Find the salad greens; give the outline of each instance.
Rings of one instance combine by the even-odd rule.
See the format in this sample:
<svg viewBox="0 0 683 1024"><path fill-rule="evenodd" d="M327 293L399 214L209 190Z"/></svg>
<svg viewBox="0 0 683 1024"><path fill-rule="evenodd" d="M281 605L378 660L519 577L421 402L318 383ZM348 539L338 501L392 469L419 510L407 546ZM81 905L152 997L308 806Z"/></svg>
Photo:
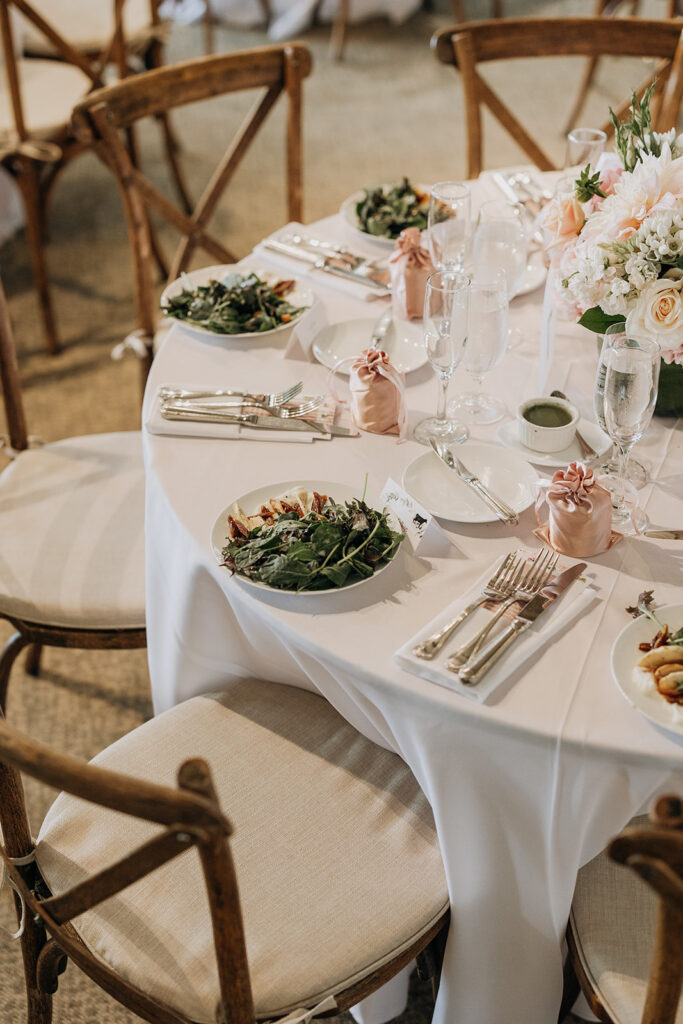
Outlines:
<svg viewBox="0 0 683 1024"><path fill-rule="evenodd" d="M373 189L365 189L365 197L356 204L356 213L361 230L372 235L394 239L406 228L413 227L423 230L427 228L429 194L416 190L405 176L399 184L383 185Z"/></svg>
<svg viewBox="0 0 683 1024"><path fill-rule="evenodd" d="M238 536L223 548L224 564L237 574L278 589L297 591L339 588L372 576L376 570L392 560L404 535L393 531L388 523L387 514L371 508L360 498L339 505L329 498L321 511L309 511L301 518L297 512L282 513L272 525L256 526L246 537Z"/></svg>
<svg viewBox="0 0 683 1024"><path fill-rule="evenodd" d="M225 275L221 281L212 280L206 285L194 287L187 276L183 274L185 287L180 293L169 298L162 308L165 315L203 327L216 333L229 335L270 331L293 320L305 308L292 306L284 297L295 286L293 281L279 281L272 286L263 281L256 273L241 274L234 272Z"/></svg>

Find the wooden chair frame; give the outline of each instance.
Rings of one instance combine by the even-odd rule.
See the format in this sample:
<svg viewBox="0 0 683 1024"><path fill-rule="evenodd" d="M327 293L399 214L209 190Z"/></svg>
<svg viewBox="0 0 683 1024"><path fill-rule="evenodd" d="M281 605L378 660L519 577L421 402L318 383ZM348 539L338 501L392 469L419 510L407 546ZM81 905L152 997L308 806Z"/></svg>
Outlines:
<svg viewBox="0 0 683 1024"><path fill-rule="evenodd" d="M608 19L598 18L507 19L502 21L472 22L439 31L432 38L431 44L438 60L459 70L463 85L467 133L468 177L475 178L483 170L481 109L484 105L541 171L557 170L548 156L479 73L478 65L493 60L554 56L645 56L657 58L664 63L659 79L665 81L658 106L653 112L655 127L665 128L676 124L683 90L683 34L679 23L632 18ZM630 104L630 97L616 113L621 117ZM649 82L638 91L641 95Z"/></svg>
<svg viewBox="0 0 683 1024"><path fill-rule="evenodd" d="M152 1024L193 1024L185 1016L145 994L92 955L71 924L72 920L194 846L198 851L207 892L221 996L216 1024L253 1024L255 1017L236 875L228 840L233 829L221 810L207 763L198 758L183 762L178 772L178 790L132 778L58 753L9 727L0 715L0 823L5 844L0 851L16 895L18 919L25 921L21 941L29 1009L28 1024L51 1024L54 992L69 958L113 998ZM131 851L127 856L57 896L52 895L33 858L34 848L23 793L22 772L46 784L103 807L160 825L163 829L158 836ZM429 962L433 948L442 942L449 920L448 910L430 931L389 963L335 996L337 1007L322 1016L340 1013L372 993L417 957Z"/></svg>
<svg viewBox="0 0 683 1024"><path fill-rule="evenodd" d="M37 675L40 668L40 653L43 646L79 649L122 650L146 648L146 630L142 628L118 629L75 629L34 622L5 615L1 616L12 625L15 631L0 653L0 713L5 713L11 668L23 650L27 649L26 667L29 674ZM30 447L30 443L23 406L16 353L7 304L0 279L0 388L3 394L8 431L9 445L4 448L12 458Z"/></svg>
<svg viewBox="0 0 683 1024"><path fill-rule="evenodd" d="M288 101L286 162L289 219L302 219L302 136L301 129L302 83L312 69L310 54L303 44L276 45L192 60L132 78L89 95L73 111L73 121L79 138L94 150L115 175L121 191L133 253L139 331L135 332L143 347L143 382L153 358L153 344L158 316L151 271L151 242L147 212L153 211L180 232L182 238L170 265L169 280L173 280L187 267L197 248L206 251L217 263L235 263L236 257L221 241L210 234L207 226L218 202L271 109L284 92ZM216 96L257 88L266 90L255 103L230 144L192 213L187 214L162 195L133 163L120 134L135 125L139 119Z"/></svg>
<svg viewBox="0 0 683 1024"><path fill-rule="evenodd" d="M104 49L89 53L80 51L34 9L28 0L0 0L0 25L6 76L15 125L16 143L0 153L0 162L16 181L22 196L26 222L26 233L45 332L48 351L58 353L60 345L49 284L44 248L47 231L47 204L57 175L71 160L85 149L83 142L75 137L68 122L60 127L49 140L32 140L26 125L9 11L12 7L25 17L51 44L53 51L49 58L76 66L90 81L92 90L103 86L102 74L109 64L114 63L121 79L134 72L123 30L123 17L126 0L108 0L113 4L114 26L112 34ZM163 60L163 32L158 12L159 0L150 0L150 36L140 55L146 68L160 67ZM162 114L160 120L170 167L179 195L186 210L192 207L177 158L178 146L167 117ZM130 131L128 141L132 160L137 164L137 152L134 136Z"/></svg>
<svg viewBox="0 0 683 1024"><path fill-rule="evenodd" d="M683 951L680 944L683 931L683 799L670 795L658 798L650 814L651 825L643 827L630 826L609 843L607 851L611 858L635 871L654 889L659 898L654 948L641 1024L674 1024L683 986ZM569 953L568 963L575 973L575 980L563 1002L563 1009L570 1010L580 986L593 1013L606 1024L620 1024L608 1014L583 969L578 950L578 943L570 921L567 933Z"/></svg>

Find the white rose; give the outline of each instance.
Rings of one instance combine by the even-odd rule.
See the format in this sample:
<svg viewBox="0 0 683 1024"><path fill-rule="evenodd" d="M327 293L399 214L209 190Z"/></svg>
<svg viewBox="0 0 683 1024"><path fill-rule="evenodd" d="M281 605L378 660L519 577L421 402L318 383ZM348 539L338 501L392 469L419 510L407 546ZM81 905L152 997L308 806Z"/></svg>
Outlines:
<svg viewBox="0 0 683 1024"><path fill-rule="evenodd" d="M642 290L635 305L628 314L626 322L626 334L631 333L635 336L644 335L658 341L663 349L676 349L683 341L683 301L681 295L682 279L675 279L665 277L648 283Z"/></svg>

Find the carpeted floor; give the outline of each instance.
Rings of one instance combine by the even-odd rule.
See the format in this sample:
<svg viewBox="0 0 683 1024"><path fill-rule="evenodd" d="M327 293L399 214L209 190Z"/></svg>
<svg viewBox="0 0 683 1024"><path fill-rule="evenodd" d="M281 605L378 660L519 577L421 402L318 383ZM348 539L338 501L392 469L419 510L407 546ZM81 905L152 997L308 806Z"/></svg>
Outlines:
<svg viewBox="0 0 683 1024"><path fill-rule="evenodd" d="M0 250L0 268L16 331L29 425L33 434L47 441L72 434L136 428L139 421L138 367L132 358L116 364L110 360L110 348L135 325L129 252L120 204L108 174L91 155L73 162L57 183L50 212L51 238L48 255L64 352L56 358L45 356L24 235L20 234ZM435 62L427 44L434 29L449 23L447 0L441 0L433 13L422 13L398 29L378 20L351 29L345 62L334 66L327 56L328 29L316 28L304 38L314 55L314 74L306 84L305 218L311 220L333 212L347 195L366 183L407 174L417 183L465 176L461 92L455 74ZM15 668L8 711L12 722L63 750L88 758L151 714L145 654L47 651L40 680L25 677L22 664ZM276 111L215 217L218 228L236 252L246 254L257 240L285 220L282 162L283 110ZM535 62L533 79L527 63L515 62L496 68L491 78L546 142L551 154L561 160L564 146L560 128L576 84L580 61ZM196 196L221 153L221 133L239 118L245 105L235 98L179 111L175 119L183 145L182 161ZM55 1024L128 1024L135 1019L70 967L56 997ZM19 948L0 932L0 1024L20 1024L25 1015ZM615 102L644 75L639 61L617 71L612 61L602 63L583 123L602 123L607 104ZM589 14L592 0L507 0L508 14ZM489 167L519 162L519 153L498 127L487 119L486 154ZM168 177L154 124L143 138L143 161L148 173L163 184ZM168 59L186 58L201 53L201 36L196 28L175 29ZM428 987L415 983L403 1021L420 1024L432 1014ZM264 43L261 32L219 29L216 40L221 49L231 50ZM28 786L27 795L36 833L52 795ZM472 16L488 14L488 0L471 0L467 9ZM0 925L12 920L6 902L0 901ZM655 13L662 5L650 0L644 12ZM0 623L0 644L10 631Z"/></svg>

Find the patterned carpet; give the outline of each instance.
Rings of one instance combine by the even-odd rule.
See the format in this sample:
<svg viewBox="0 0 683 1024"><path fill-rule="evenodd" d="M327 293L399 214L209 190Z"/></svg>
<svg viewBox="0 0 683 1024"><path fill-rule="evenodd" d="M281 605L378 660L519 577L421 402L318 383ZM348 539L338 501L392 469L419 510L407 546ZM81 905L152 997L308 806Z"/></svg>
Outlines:
<svg viewBox="0 0 683 1024"><path fill-rule="evenodd" d="M30 432L47 441L72 434L136 428L139 421L138 369L133 358L114 364L108 356L113 345L134 326L131 271L121 206L106 171L89 155L70 165L55 188L50 214L51 239L48 251L58 322L66 349L57 359L45 356L24 236L20 234L0 250L0 267L17 335ZM433 13L420 15L398 29L378 20L351 30L345 63L332 66L327 55L327 29L316 29L305 37L314 54L314 74L306 85L306 219L314 219L335 210L345 196L367 182L408 174L416 182L463 177L465 168L459 87L455 75L436 64L427 45L433 30L448 23L449 4L443 0ZM40 679L25 677L22 663L14 668L8 714L14 724L68 752L87 759L151 715L145 652L106 653L47 650ZM279 110L235 181L234 195L218 211L217 224L242 253L285 219L281 178L282 114ZM496 74L513 107L525 108L557 159L562 157L561 117L554 104L539 103L538 97L572 95L578 64L560 61L537 72L532 97L524 65L512 64ZM227 115L240 118L243 107L236 101L179 112L176 121L183 144L182 160L196 195L219 157L218 129ZM131 1024L135 1019L71 967L61 982L55 1005L54 1024ZM20 1024L26 1018L19 948L0 932L0 1024ZM587 124L602 121L605 108L643 75L638 61L618 77L609 66L602 68L586 116ZM555 3L507 0L508 13L590 13L593 0L560 0ZM487 124L487 152L490 167L519 162L519 155L501 131ZM152 176L162 184L168 179L154 126L143 140L143 163ZM414 982L409 1007L401 1021L422 1024L431 1018L429 986ZM199 31L185 28L173 32L171 57L187 57L202 51ZM227 50L262 44L261 32L218 30L218 47ZM29 784L26 791L35 833L53 795ZM12 927L11 906L0 898L0 925ZM490 5L474 0L466 6L478 14ZM0 622L0 644L10 635Z"/></svg>

